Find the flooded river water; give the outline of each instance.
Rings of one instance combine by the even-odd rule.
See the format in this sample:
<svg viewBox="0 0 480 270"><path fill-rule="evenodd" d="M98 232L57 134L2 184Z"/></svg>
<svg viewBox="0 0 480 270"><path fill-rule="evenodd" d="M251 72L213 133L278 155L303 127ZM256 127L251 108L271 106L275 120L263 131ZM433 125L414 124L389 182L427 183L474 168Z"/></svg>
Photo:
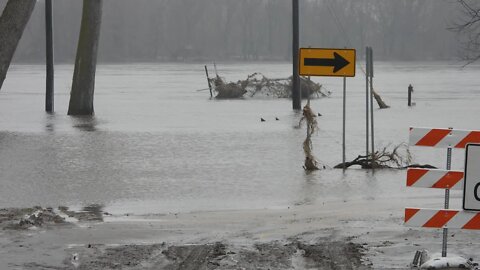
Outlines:
<svg viewBox="0 0 480 270"><path fill-rule="evenodd" d="M95 100L95 118L74 118L66 115L73 67L69 65L56 65L55 115L44 113L44 67L36 65L18 65L11 67L0 94L0 207L54 206L82 206L94 203L103 205L112 213L158 213L238 209L285 208L294 205L319 203L326 201L373 200L392 197L406 198L432 196L432 205L442 205L441 191L420 190L406 191L404 170L385 170L373 172L356 169L343 170L328 169L308 174L302 169L303 159L302 143L305 136L305 128L295 128L301 116L291 110L291 101L286 99L210 100L208 91L195 91L206 87L203 64L149 64L103 65L98 66ZM459 64L435 63L378 63L375 70L374 87L391 108L384 110L375 109L375 140L378 148L408 141L408 130L410 126L480 129L480 65L461 69ZM312 109L323 114L318 119L320 130L313 138L314 155L330 168L341 162L342 94L342 78L313 78L332 92L332 97L312 100ZM365 82L361 70L357 66L357 78L347 78L347 160L365 152ZM259 71L272 78L288 78L291 66L286 63L220 63L217 71L228 80L245 79L248 74ZM415 163L428 163L443 168L445 164L445 150L411 148ZM464 153L455 150L453 168L463 169ZM414 87L413 100L417 105L408 109L406 97L409 83Z"/></svg>

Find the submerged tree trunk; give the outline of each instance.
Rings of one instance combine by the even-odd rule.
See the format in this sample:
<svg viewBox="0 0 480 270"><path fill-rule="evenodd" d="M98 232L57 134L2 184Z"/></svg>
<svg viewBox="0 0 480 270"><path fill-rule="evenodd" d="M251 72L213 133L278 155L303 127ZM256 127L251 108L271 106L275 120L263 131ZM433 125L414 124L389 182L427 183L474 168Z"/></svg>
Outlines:
<svg viewBox="0 0 480 270"><path fill-rule="evenodd" d="M20 39L32 13L36 4L36 0L9 0L5 7L0 19L0 90L2 86L12 59Z"/></svg>
<svg viewBox="0 0 480 270"><path fill-rule="evenodd" d="M374 97L377 102L378 106L379 104L380 109L384 109L389 108L391 107L387 105L382 99L379 94L377 94L374 90L373 93Z"/></svg>
<svg viewBox="0 0 480 270"><path fill-rule="evenodd" d="M82 20L77 50L74 73L68 112L68 115L94 115L93 101L94 95L95 77L97 57L98 45L100 32L102 9L102 0L83 0Z"/></svg>

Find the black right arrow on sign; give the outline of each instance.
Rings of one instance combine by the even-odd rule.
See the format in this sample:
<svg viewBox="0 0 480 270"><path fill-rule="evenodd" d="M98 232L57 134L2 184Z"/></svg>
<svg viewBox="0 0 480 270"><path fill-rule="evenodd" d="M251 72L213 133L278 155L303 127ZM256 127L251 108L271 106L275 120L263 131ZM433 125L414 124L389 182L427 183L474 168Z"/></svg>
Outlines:
<svg viewBox="0 0 480 270"><path fill-rule="evenodd" d="M334 67L333 72L335 73L337 72L349 64L351 63L348 61L340 55L338 53L334 52L334 58L304 58L304 65L307 66L329 67Z"/></svg>

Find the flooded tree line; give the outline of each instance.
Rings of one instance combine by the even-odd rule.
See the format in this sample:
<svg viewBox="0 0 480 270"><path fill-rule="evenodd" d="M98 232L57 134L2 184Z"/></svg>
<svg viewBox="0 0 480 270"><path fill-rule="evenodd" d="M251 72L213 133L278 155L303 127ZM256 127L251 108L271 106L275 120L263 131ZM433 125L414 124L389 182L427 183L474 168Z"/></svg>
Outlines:
<svg viewBox="0 0 480 270"><path fill-rule="evenodd" d="M94 115L93 102L98 46L102 13L102 0L83 0L81 25L78 42L73 80L68 112L69 115ZM3 11L0 16L0 43L3 47L0 51L0 89L6 77L11 61L31 15L35 8L37 0L24 0L20 1L10 0L4 6ZM46 33L48 37L47 54L47 89L46 112L53 113L53 59L52 28L52 6L53 0L45 1Z"/></svg>
<svg viewBox="0 0 480 270"><path fill-rule="evenodd" d="M237 1L215 0L134 0L104 0L99 50L99 61L107 62L144 61L245 60L289 60L291 56L291 0L247 0ZM300 4L301 46L332 47L351 47L362 49L367 44L375 48L377 60L429 60L456 59L460 47L456 34L448 29L461 14L461 7L456 1L442 0L398 0L394 1L374 0L305 0ZM54 29L56 62L73 62L75 58L76 44L80 28L82 1L72 0L54 1ZM44 0L39 0L14 57L17 62L42 62L44 58ZM0 0L0 9L4 7L6 0Z"/></svg>

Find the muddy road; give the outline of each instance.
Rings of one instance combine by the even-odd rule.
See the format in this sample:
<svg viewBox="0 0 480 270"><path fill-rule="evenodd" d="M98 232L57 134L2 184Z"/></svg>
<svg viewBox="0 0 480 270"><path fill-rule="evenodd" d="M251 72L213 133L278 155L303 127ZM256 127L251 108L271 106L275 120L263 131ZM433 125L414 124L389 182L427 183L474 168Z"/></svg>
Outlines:
<svg viewBox="0 0 480 270"><path fill-rule="evenodd" d="M314 205L303 205L281 209L270 209L156 214L138 215L133 214L113 215L94 207L78 211L64 209L41 209L55 216L39 223L21 227L11 226L26 217L24 209L1 210L0 259L0 269L408 269L416 249L427 249L431 252L439 252L441 248L441 231L406 228L402 223L402 210L403 200L393 198L385 201L356 201L332 202ZM474 259L480 246L476 232L451 230L449 237L449 252ZM418 203L428 204L425 199L417 198Z"/></svg>

